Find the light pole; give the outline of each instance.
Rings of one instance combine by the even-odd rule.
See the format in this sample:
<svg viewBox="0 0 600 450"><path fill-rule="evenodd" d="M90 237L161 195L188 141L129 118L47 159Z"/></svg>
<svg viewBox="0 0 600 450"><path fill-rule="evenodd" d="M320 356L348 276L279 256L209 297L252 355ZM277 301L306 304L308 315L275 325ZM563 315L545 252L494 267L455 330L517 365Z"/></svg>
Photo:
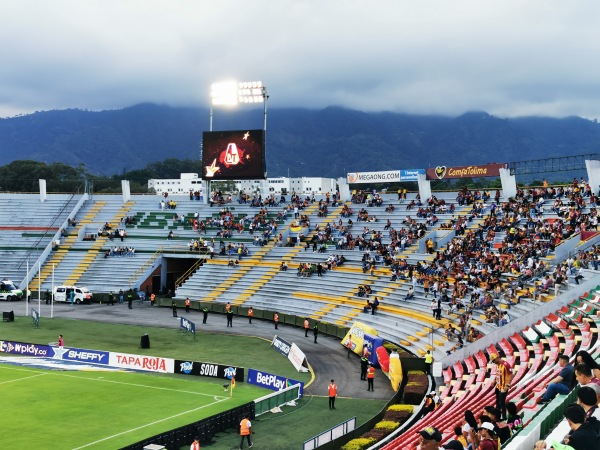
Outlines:
<svg viewBox="0 0 600 450"><path fill-rule="evenodd" d="M209 131L213 131L213 106L235 107L239 104L254 104L263 103L263 130L266 137L267 117L267 101L269 97L267 89L261 81L238 82L234 81L228 81L224 82L214 83L211 86L210 118L209 119ZM210 179L204 186L208 197L210 191ZM263 146L264 157L266 162L266 138L264 139ZM262 175L266 179L266 169Z"/></svg>
<svg viewBox="0 0 600 450"><path fill-rule="evenodd" d="M236 106L239 104L254 104L263 103L263 130L266 131L267 119L267 101L269 97L267 89L261 81L240 82L231 81L214 83L211 86L211 97L210 110L209 131L213 131L213 106Z"/></svg>

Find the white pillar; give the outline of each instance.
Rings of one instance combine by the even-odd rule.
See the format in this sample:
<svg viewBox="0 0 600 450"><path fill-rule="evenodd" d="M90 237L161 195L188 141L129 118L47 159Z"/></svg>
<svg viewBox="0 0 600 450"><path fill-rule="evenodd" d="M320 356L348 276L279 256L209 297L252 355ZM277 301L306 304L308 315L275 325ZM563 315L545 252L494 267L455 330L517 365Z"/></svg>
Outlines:
<svg viewBox="0 0 600 450"><path fill-rule="evenodd" d="M130 188L130 182L127 180L122 180L121 183L122 187L122 191L123 203L125 203L129 201L131 197Z"/></svg>
<svg viewBox="0 0 600 450"><path fill-rule="evenodd" d="M351 195L349 185L346 178L340 177L337 181L338 186L340 194L340 200L345 201L350 201L351 199Z"/></svg>
<svg viewBox="0 0 600 450"><path fill-rule="evenodd" d="M208 180L203 180L201 186L202 184L201 199L202 203L206 205L209 201L210 191L210 181Z"/></svg>
<svg viewBox="0 0 600 450"><path fill-rule="evenodd" d="M431 185L430 181L426 179L426 174L418 173L417 177L419 192L422 204L426 204L427 199L428 199L432 196Z"/></svg>
<svg viewBox="0 0 600 450"><path fill-rule="evenodd" d="M42 203L45 202L46 198L47 198L46 181L45 179L39 179L40 198L40 202Z"/></svg>
<svg viewBox="0 0 600 450"><path fill-rule="evenodd" d="M516 178L515 176L510 174L510 170L505 168L500 168L499 170L502 187L502 192L505 200L511 197L515 197L517 193L517 189Z"/></svg>
<svg viewBox="0 0 600 450"><path fill-rule="evenodd" d="M592 192L598 194L600 189L600 160L585 160L588 178L590 186L591 186Z"/></svg>

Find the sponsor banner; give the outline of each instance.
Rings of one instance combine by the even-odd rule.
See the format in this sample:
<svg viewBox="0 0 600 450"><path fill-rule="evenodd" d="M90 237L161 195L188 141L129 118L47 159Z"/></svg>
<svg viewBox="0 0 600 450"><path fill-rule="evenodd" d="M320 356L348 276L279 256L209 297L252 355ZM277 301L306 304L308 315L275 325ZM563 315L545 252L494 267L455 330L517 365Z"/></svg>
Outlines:
<svg viewBox="0 0 600 450"><path fill-rule="evenodd" d="M50 358L59 360L98 364L103 365L107 365L109 361L109 353L102 351L84 349L33 344L8 341L0 341L0 352L38 357Z"/></svg>
<svg viewBox="0 0 600 450"><path fill-rule="evenodd" d="M293 364L297 371L302 372L308 372L308 365L307 360L305 355L294 342L293 342L288 355L288 358L292 364Z"/></svg>
<svg viewBox="0 0 600 450"><path fill-rule="evenodd" d="M104 365L108 365L109 361L109 352L81 349L77 348L57 347L51 347L51 351L54 353L53 358L68 361L72 361L90 363Z"/></svg>
<svg viewBox="0 0 600 450"><path fill-rule="evenodd" d="M426 173L425 169L408 169L406 170L400 170L400 181L418 181L418 175L420 174L424 174Z"/></svg>
<svg viewBox="0 0 600 450"><path fill-rule="evenodd" d="M110 352L109 357L109 365L115 367L134 370L140 370L165 373L174 373L174 360L170 358L166 358L142 355L137 355L114 352Z"/></svg>
<svg viewBox="0 0 600 450"><path fill-rule="evenodd" d="M291 348L291 344L276 335L275 335L272 342L271 346L272 346L278 351L285 356L288 357Z"/></svg>
<svg viewBox="0 0 600 450"><path fill-rule="evenodd" d="M426 172L427 178L429 180L447 179L468 178L491 177L499 176L499 170L506 167L505 163L500 164L495 163L493 164L449 167L445 166L438 166L434 168L428 168Z"/></svg>
<svg viewBox="0 0 600 450"><path fill-rule="evenodd" d="M368 352L368 357L369 363L373 364L375 367L379 367L379 363L376 351L379 347L383 347L383 339L379 337L373 336L369 334L364 334L363 345L363 352L365 347Z"/></svg>
<svg viewBox="0 0 600 450"><path fill-rule="evenodd" d="M210 377L231 380L234 376L237 382L244 382L244 368L223 365L211 363L179 360L174 360L174 373L184 374L189 375Z"/></svg>
<svg viewBox="0 0 600 450"><path fill-rule="evenodd" d="M365 172L356 172L347 174L347 181L349 184L364 183L369 183L396 182L400 181L400 170L395 170L393 171Z"/></svg>
<svg viewBox="0 0 600 450"><path fill-rule="evenodd" d="M23 355L39 357L53 357L52 347L46 345L42 345L9 341L0 341L0 351L5 353Z"/></svg>
<svg viewBox="0 0 600 450"><path fill-rule="evenodd" d="M276 391L278 391L297 384L300 384L300 397L303 397L304 383L299 381L287 378L250 368L249 367L248 372L247 383L259 386Z"/></svg>
<svg viewBox="0 0 600 450"><path fill-rule="evenodd" d="M195 323L181 316L180 321L180 328L193 334L195 334Z"/></svg>

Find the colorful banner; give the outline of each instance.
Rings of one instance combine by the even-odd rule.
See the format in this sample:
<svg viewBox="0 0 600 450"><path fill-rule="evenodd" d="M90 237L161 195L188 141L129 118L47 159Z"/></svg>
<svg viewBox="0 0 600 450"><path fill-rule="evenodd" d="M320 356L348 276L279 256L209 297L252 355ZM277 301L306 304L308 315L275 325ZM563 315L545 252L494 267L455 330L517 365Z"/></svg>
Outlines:
<svg viewBox="0 0 600 450"><path fill-rule="evenodd" d="M378 332L373 328L369 326L359 322L354 322L351 328L342 340L340 344L347 348L347 344L350 336L351 343L352 341L351 350L358 355L362 355L365 334L369 334L373 336L377 336Z"/></svg>
<svg viewBox="0 0 600 450"><path fill-rule="evenodd" d="M368 357L369 363L373 364L375 367L379 367L379 362L377 356L377 352L380 347L383 347L384 342L382 338L368 334L365 334L363 341L363 353L366 347L368 353Z"/></svg>
<svg viewBox="0 0 600 450"><path fill-rule="evenodd" d="M9 341L0 341L0 352L38 357L50 358L60 360L103 365L109 364L109 353L104 351L65 347L43 345L24 343Z"/></svg>
<svg viewBox="0 0 600 450"><path fill-rule="evenodd" d="M391 383L393 389L397 392L402 382L403 376L402 371L402 367L399 355L396 351L392 351L392 352L389 356L389 376Z"/></svg>
<svg viewBox="0 0 600 450"><path fill-rule="evenodd" d="M349 184L366 183L381 183L400 182L400 170L395 170L393 171L365 172L356 172L347 174L347 181Z"/></svg>
<svg viewBox="0 0 600 450"><path fill-rule="evenodd" d="M433 168L429 168L426 170L427 180L433 180L450 179L467 178L496 177L500 174L499 170L506 167L505 163L500 164L496 163L490 164L464 166L448 167L443 165Z"/></svg>
<svg viewBox="0 0 600 450"><path fill-rule="evenodd" d="M249 367L248 372L247 383L263 387L274 391L278 391L297 384L300 384L300 397L303 397L304 383L299 381L287 378L250 368Z"/></svg>
<svg viewBox="0 0 600 450"><path fill-rule="evenodd" d="M244 368L223 365L211 363L180 360L174 360L174 373L198 376L210 377L231 380L234 376L237 382L244 382Z"/></svg>

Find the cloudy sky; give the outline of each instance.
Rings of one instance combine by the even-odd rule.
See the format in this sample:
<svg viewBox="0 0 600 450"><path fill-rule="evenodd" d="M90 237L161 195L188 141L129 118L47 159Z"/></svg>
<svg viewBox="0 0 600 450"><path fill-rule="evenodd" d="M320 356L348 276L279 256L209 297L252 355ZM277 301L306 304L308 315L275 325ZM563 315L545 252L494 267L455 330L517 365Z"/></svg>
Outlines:
<svg viewBox="0 0 600 450"><path fill-rule="evenodd" d="M95 110L124 108L144 101L173 105L208 107L210 86L214 82L234 79L241 81L262 80L269 90L269 108L292 107L320 108L335 105L361 110L454 115L478 109L503 117L530 115L600 117L600 1L589 0L225 0L0 0L0 118L41 110L75 108Z"/></svg>

